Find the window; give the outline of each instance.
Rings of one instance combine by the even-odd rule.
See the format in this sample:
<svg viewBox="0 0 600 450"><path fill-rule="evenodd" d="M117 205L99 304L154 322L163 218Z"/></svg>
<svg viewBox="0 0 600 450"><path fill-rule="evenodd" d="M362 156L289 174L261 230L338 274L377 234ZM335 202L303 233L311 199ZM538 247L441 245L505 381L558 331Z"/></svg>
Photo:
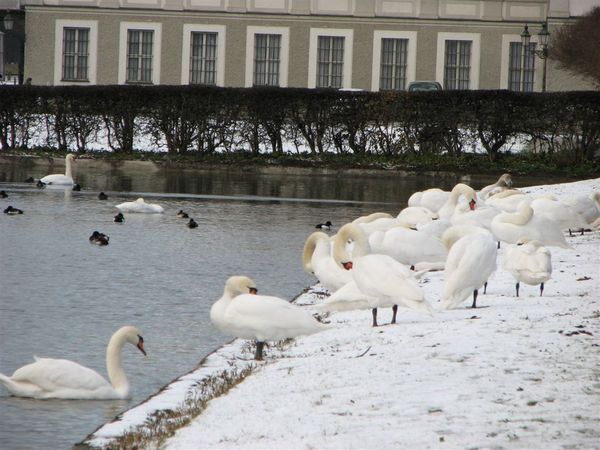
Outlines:
<svg viewBox="0 0 600 450"><path fill-rule="evenodd" d="M82 84L96 84L97 58L97 33L98 25L97 21L79 20L56 20L55 24L54 57L54 85Z"/></svg>
<svg viewBox="0 0 600 450"><path fill-rule="evenodd" d="M195 84L216 85L217 61L217 41L218 35L214 32L191 32L190 65L189 84Z"/></svg>
<svg viewBox="0 0 600 450"><path fill-rule="evenodd" d="M88 60L89 54L88 50L89 44L89 28L77 28L65 27L63 30L63 50L62 79L73 81L88 81Z"/></svg>
<svg viewBox="0 0 600 450"><path fill-rule="evenodd" d="M160 84L161 50L161 42L162 24L158 23L140 22L120 22L118 82L120 84L129 83L138 84Z"/></svg>
<svg viewBox="0 0 600 450"><path fill-rule="evenodd" d="M127 74L126 81L130 83L152 83L152 70L153 40L154 34L152 30L132 30L128 30L127 45Z"/></svg>
<svg viewBox="0 0 600 450"><path fill-rule="evenodd" d="M469 89L470 85L471 55L472 41L447 40L445 47L444 82L444 89Z"/></svg>
<svg viewBox="0 0 600 450"><path fill-rule="evenodd" d="M436 76L435 80L441 83L444 89L479 89L480 59L480 43L481 37L479 33L450 33L442 32L438 34L437 45L436 68Z"/></svg>
<svg viewBox="0 0 600 450"><path fill-rule="evenodd" d="M508 85L508 89L514 91L533 92L534 88L535 49L536 43L530 41L529 50L523 53L523 46L521 42L510 42L509 51Z"/></svg>
<svg viewBox="0 0 600 450"><path fill-rule="evenodd" d="M352 89L352 83L353 30L349 29L319 28L311 28L310 33L309 62L307 87L312 88L335 88Z"/></svg>
<svg viewBox="0 0 600 450"><path fill-rule="evenodd" d="M254 66L253 85L258 86L279 86L279 73L280 59L281 35L269 34L255 34L254 61Z"/></svg>
<svg viewBox="0 0 600 450"><path fill-rule="evenodd" d="M316 87L321 88L341 88L343 79L344 51L344 37L332 36L319 36L317 47L317 82Z"/></svg>
<svg viewBox="0 0 600 450"><path fill-rule="evenodd" d="M383 38L381 42L381 58L380 81L379 86L381 90L404 90L406 86L407 72L408 46L408 39Z"/></svg>

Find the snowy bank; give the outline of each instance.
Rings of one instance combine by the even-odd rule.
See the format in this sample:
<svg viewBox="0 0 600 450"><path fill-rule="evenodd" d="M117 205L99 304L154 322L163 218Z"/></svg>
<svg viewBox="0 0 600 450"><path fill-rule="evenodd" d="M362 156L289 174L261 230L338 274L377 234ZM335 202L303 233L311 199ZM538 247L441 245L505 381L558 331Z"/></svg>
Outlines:
<svg viewBox="0 0 600 450"><path fill-rule="evenodd" d="M253 372L226 393L207 402L200 414L165 441L147 439L146 445L172 450L207 448L349 448L600 448L600 231L566 238L573 249L551 247L553 272L541 298L537 286L522 285L519 299L514 297L514 279L501 268L505 246L499 250L497 271L490 278L487 294L478 296L479 309L469 309L469 300L456 310L436 312L432 318L401 308L397 324L372 328L370 311L357 311L332 314L329 318L336 328L294 341L283 348L269 347L265 362L250 361L252 349L238 339L208 356L198 369L178 379L162 391L98 430L84 442L91 447L116 448L124 435L147 431L149 418L182 406L204 379L228 371L238 373L251 366ZM600 178L573 183L525 188L527 193L550 193L560 198L600 190ZM432 272L423 277L422 286L433 307L438 305L442 284L442 272ZM323 299L318 286L299 296L297 303L309 306ZM380 324L388 324L392 309L380 310Z"/></svg>

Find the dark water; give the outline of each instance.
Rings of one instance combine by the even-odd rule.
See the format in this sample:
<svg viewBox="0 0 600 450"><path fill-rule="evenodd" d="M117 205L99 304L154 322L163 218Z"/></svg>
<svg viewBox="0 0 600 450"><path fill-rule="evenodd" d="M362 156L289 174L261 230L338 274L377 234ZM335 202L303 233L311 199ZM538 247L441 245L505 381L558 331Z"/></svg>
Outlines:
<svg viewBox="0 0 600 450"><path fill-rule="evenodd" d="M67 449L105 422L149 396L171 380L194 368L199 360L228 339L213 328L208 319L209 308L220 295L226 278L237 273L253 277L262 293L292 298L316 280L302 271L301 250L306 238L318 223L327 220L339 225L371 211L399 212L412 191L435 186L450 188L458 181L456 177L403 179L397 176L289 175L263 175L239 172L195 172L94 170L77 172L76 179L84 188L79 193L63 188L37 189L34 185L21 182L30 176L40 177L48 173L21 166L0 167L0 188L10 196L0 201L2 211L8 204L26 211L17 217L0 214L0 372L7 374L32 361L33 355L72 359L106 376L105 347L114 330L131 323L141 328L149 355L145 358L131 346L124 349L124 365L133 389L131 401L90 401L32 400L9 397L6 390L0 386L0 449ZM143 195L147 202L162 204L165 215L127 215L125 224L113 224L114 205ZM95 229L110 235L109 247L90 246L87 238ZM201 226L190 231L175 212L184 208ZM110 195L106 202L96 199L100 189ZM477 188L494 180L486 179L472 185Z"/></svg>

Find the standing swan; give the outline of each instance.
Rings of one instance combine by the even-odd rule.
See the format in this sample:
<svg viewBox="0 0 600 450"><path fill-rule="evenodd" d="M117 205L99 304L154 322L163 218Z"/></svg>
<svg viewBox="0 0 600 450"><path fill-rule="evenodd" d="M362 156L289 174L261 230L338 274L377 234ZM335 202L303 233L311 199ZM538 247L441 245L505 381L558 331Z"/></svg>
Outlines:
<svg viewBox="0 0 600 450"><path fill-rule="evenodd" d="M509 246L504 257L504 267L513 277L516 281L516 296L519 297L519 289L521 281L532 286L540 284L540 296L543 296L544 283L550 279L552 273L551 254L549 250L542 245L539 241L526 239L520 239L515 246Z"/></svg>
<svg viewBox="0 0 600 450"><path fill-rule="evenodd" d="M280 298L270 296L256 295L257 291L256 285L250 278L243 276L232 276L226 282L222 297L211 307L210 316L212 323L219 329L228 334L239 338L256 340L255 360L262 360L265 341L278 341L283 339L312 334L325 330L328 326L319 322L307 311L300 307Z"/></svg>
<svg viewBox="0 0 600 450"><path fill-rule="evenodd" d="M46 185L73 185L74 183L72 175L72 169L71 164L76 158L76 156L70 153L66 155L65 162L66 165L65 174L54 174L48 175L38 180L42 183Z"/></svg>
<svg viewBox="0 0 600 450"><path fill-rule="evenodd" d="M331 246L329 236L323 232L318 231L312 233L305 242L303 249L303 267L306 273L314 274L322 285L331 292L335 292L343 286L352 281L352 276L345 270L336 264L331 255Z"/></svg>
<svg viewBox="0 0 600 450"><path fill-rule="evenodd" d="M109 383L103 377L93 370L72 361L62 359L40 358L35 357L35 362L22 367L15 371L11 377L0 374L0 381L14 396L47 399L53 398L66 399L106 400L111 399L123 399L129 396L130 386L121 364L121 351L126 342L135 345L145 356L144 341L138 329L133 326L124 326L114 333L109 342L106 353L106 360Z"/></svg>

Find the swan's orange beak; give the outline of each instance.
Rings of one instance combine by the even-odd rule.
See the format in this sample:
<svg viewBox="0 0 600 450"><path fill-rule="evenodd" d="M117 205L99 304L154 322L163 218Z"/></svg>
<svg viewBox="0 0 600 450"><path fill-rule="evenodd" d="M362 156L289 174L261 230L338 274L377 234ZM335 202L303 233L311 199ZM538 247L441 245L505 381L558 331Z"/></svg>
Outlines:
<svg viewBox="0 0 600 450"><path fill-rule="evenodd" d="M471 211L475 210L476 201L473 199L469 202L469 206Z"/></svg>
<svg viewBox="0 0 600 450"><path fill-rule="evenodd" d="M255 295L259 292L258 291L257 288L249 288L249 293Z"/></svg>
<svg viewBox="0 0 600 450"><path fill-rule="evenodd" d="M342 266L347 270L351 270L353 268L353 264L350 260L349 262L346 262L342 263Z"/></svg>
<svg viewBox="0 0 600 450"><path fill-rule="evenodd" d="M142 337L140 335L138 342L137 347L146 357L148 355L144 349L144 341Z"/></svg>

